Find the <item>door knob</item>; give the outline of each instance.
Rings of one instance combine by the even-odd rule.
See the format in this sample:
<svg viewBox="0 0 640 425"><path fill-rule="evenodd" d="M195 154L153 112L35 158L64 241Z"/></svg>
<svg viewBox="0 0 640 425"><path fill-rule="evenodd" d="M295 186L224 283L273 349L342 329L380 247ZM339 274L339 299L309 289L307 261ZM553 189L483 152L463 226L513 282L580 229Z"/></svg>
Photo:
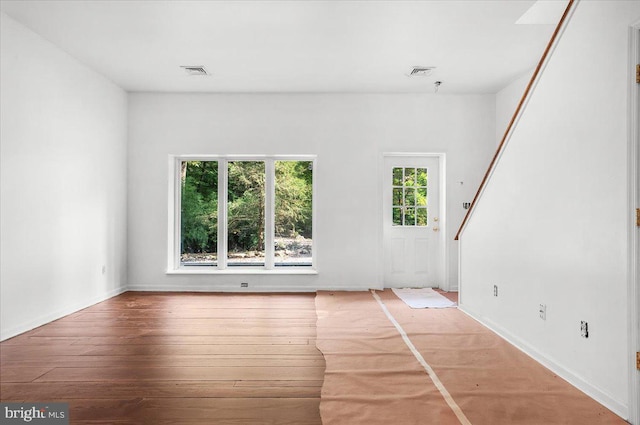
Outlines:
<svg viewBox="0 0 640 425"><path fill-rule="evenodd" d="M433 227L433 231L436 232L438 232L440 230L439 227Z"/></svg>

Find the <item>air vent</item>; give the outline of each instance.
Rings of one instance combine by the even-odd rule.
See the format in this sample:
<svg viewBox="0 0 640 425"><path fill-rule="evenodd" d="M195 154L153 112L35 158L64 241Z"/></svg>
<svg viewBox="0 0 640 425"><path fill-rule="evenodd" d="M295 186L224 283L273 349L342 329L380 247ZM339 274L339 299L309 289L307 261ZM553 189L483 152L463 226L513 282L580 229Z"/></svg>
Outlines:
<svg viewBox="0 0 640 425"><path fill-rule="evenodd" d="M209 75L209 74L203 66L181 66L185 71L188 75L195 76L204 76Z"/></svg>
<svg viewBox="0 0 640 425"><path fill-rule="evenodd" d="M412 77L417 76L427 76L431 75L435 67L415 66L408 75L408 76Z"/></svg>

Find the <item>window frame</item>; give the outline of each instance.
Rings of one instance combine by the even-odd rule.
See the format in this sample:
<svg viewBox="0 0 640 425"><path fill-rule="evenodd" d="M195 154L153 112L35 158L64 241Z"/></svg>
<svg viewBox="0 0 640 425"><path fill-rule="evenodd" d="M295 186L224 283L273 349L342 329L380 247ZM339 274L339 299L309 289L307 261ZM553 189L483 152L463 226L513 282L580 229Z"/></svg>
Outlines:
<svg viewBox="0 0 640 425"><path fill-rule="evenodd" d="M317 200L317 155L243 155L169 155L168 229L167 274L317 274L316 210ZM227 196L228 182L228 163L234 161L264 161L265 168L265 266L227 266L228 230L227 224L228 212L228 200ZM275 161L307 161L312 163L313 170L312 185L312 255L311 265L290 266L275 266ZM218 161L218 167L218 256L217 265L195 265L183 266L180 260L181 242L181 163L185 161Z"/></svg>

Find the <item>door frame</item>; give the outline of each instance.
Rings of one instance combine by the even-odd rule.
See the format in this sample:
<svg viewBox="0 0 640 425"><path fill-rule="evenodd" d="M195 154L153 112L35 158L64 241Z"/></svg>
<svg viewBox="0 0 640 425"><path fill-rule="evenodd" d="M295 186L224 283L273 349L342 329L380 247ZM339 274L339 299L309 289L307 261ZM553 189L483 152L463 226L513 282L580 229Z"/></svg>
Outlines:
<svg viewBox="0 0 640 425"><path fill-rule="evenodd" d="M384 288L384 262L385 260L383 242L384 244L384 210L387 206L384 203L384 167L385 159L390 158L437 158L439 167L439 199L440 209L439 213L440 221L440 230L438 235L441 251L440 260L438 266L438 278L441 282L439 288L448 292L450 288L448 262L449 256L448 252L450 247L449 240L447 233L447 219L446 208L447 204L446 187L446 153L416 152L382 152L379 157L378 174L378 192L380 208L378 212L379 216L378 237L379 242L378 285L380 289Z"/></svg>
<svg viewBox="0 0 640 425"><path fill-rule="evenodd" d="M628 189L628 210L629 214L628 225L628 320L629 376L629 399L628 414L630 423L640 425L640 371L636 369L635 354L640 348L640 257L640 231L636 225L636 216L635 209L640 207L640 120L638 116L640 112L640 100L639 91L635 76L636 64L640 64L640 19L630 26L629 33L629 92L628 107L629 114L628 125L628 172L629 176Z"/></svg>

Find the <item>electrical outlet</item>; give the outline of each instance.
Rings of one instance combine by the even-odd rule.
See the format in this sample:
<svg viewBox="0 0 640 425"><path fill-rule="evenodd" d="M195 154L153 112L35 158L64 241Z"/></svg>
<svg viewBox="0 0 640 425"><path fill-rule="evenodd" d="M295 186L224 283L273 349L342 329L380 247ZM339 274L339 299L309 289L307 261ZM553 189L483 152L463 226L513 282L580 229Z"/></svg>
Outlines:
<svg viewBox="0 0 640 425"><path fill-rule="evenodd" d="M499 286L495 285L493 287L493 293L494 297L497 297L498 295L498 287Z"/></svg>
<svg viewBox="0 0 640 425"><path fill-rule="evenodd" d="M539 316L542 320L546 320L546 305L544 304L540 304L539 307Z"/></svg>
<svg viewBox="0 0 640 425"><path fill-rule="evenodd" d="M250 285L246 282L241 283L241 288L246 288Z"/></svg>
<svg viewBox="0 0 640 425"><path fill-rule="evenodd" d="M581 321L581 336L584 338L588 338L589 336L588 326L588 322L584 321Z"/></svg>

